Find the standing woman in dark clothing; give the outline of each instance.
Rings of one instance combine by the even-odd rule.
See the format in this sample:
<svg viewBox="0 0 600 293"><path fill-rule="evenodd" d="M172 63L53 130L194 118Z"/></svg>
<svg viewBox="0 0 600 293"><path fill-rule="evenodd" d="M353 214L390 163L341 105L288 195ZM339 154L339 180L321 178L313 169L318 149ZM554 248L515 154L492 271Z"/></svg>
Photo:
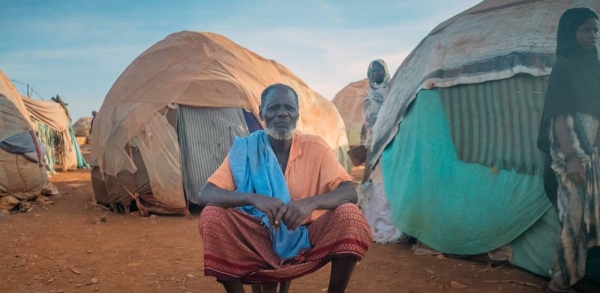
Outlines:
<svg viewBox="0 0 600 293"><path fill-rule="evenodd" d="M570 287L585 276L586 259L589 248L600 245L600 74L600 66L596 44L598 28L598 16L592 10L585 8L568 9L560 19L557 36L557 61L553 68L548 86L538 141L538 147L544 152L551 155L551 166L556 178L545 178L547 184L553 179L558 182L556 193L561 230L557 243L551 275L552 280L548 286L548 292L577 292Z"/></svg>

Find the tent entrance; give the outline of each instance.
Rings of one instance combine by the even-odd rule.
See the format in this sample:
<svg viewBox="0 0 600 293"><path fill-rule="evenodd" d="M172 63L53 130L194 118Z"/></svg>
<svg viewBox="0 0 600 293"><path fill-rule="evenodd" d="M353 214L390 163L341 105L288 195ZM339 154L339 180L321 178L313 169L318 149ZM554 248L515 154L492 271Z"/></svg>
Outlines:
<svg viewBox="0 0 600 293"><path fill-rule="evenodd" d="M245 115L244 110L240 108L202 108L183 106L179 106L179 121L178 134L181 153L181 163L182 177L186 198L190 203L198 204L198 193L204 185L209 176L221 165L236 137L246 137L249 133L249 128L255 130L260 124L256 120L252 121L253 115L250 113Z"/></svg>

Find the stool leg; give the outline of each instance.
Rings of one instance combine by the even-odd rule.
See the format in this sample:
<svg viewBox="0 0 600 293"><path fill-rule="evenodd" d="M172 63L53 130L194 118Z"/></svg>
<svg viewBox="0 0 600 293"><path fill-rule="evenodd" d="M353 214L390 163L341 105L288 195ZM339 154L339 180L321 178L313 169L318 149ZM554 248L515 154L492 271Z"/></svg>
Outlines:
<svg viewBox="0 0 600 293"><path fill-rule="evenodd" d="M261 285L262 289L261 293L277 293L277 283L266 283Z"/></svg>
<svg viewBox="0 0 600 293"><path fill-rule="evenodd" d="M288 293L289 289L291 285L291 280L286 280L288 281L280 282L280 288L279 293Z"/></svg>

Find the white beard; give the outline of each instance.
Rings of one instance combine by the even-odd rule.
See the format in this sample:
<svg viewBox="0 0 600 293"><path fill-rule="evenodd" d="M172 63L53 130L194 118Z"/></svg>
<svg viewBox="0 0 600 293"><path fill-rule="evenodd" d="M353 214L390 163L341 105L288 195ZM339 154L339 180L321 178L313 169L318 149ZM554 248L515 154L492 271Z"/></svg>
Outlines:
<svg viewBox="0 0 600 293"><path fill-rule="evenodd" d="M266 125L266 130L268 135L275 139L280 140L287 140L292 139L296 131L296 125L297 121L292 121L292 123L289 128L283 129L282 128L278 129L274 126L272 120L269 126L269 124Z"/></svg>
<svg viewBox="0 0 600 293"><path fill-rule="evenodd" d="M295 133L295 128L289 129L279 130L279 131L273 128L267 126L266 131L267 129L267 134L275 139L280 140L287 140L292 139Z"/></svg>

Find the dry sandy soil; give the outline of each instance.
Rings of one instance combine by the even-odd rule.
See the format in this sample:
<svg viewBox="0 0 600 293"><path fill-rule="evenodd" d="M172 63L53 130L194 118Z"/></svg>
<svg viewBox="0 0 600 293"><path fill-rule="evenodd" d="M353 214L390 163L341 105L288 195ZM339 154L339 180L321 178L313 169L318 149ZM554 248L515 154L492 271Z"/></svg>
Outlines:
<svg viewBox="0 0 600 293"><path fill-rule="evenodd" d="M92 189L88 170L55 174L51 179L61 191L61 196L53 198L54 204L44 207L37 203L29 213L0 214L0 292L224 292L214 279L203 276L203 245L197 230L198 212L191 218L161 216L149 218L140 218L127 215L108 213L92 204ZM407 244L372 245L367 256L357 267L347 292L542 292L547 280L508 265L493 268L484 263L433 256L416 256ZM290 292L325 292L330 269L327 265L312 275L293 281ZM591 288L585 292L600 292L597 288Z"/></svg>

